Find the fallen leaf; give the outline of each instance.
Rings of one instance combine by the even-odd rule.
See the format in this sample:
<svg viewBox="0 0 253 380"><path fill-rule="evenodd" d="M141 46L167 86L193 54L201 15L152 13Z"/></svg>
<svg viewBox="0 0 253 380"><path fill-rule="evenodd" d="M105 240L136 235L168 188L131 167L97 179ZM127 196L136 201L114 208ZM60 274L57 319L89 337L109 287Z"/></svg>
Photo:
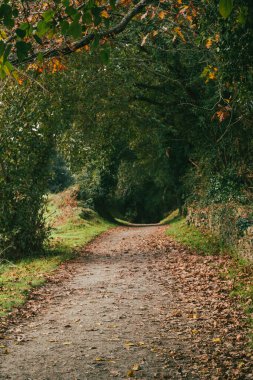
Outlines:
<svg viewBox="0 0 253 380"><path fill-rule="evenodd" d="M141 368L139 364L134 364L132 368L133 371L139 371Z"/></svg>

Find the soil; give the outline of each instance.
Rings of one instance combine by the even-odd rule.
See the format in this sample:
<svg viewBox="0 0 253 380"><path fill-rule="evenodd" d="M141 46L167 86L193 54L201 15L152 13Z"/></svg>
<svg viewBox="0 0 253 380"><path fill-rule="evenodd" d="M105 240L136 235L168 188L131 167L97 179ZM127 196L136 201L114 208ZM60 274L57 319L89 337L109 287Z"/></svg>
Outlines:
<svg viewBox="0 0 253 380"><path fill-rule="evenodd" d="M247 344L247 323L239 305L228 296L233 284L219 276L227 264L227 258L201 256L191 252L165 236L166 227L149 226L132 228L126 227L116 228L102 235L83 249L80 256L73 261L63 265L49 281L47 285L33 292L25 308L16 312L8 329L2 334L0 342L0 379L27 380L73 380L126 379L130 378L143 379L253 379L252 370L252 353Z"/></svg>

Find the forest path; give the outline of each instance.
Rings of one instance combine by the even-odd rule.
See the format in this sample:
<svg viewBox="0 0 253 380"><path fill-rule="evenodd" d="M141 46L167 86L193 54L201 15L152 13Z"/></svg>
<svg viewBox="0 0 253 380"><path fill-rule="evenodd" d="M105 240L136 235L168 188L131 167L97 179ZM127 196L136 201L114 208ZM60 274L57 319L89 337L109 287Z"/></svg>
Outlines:
<svg viewBox="0 0 253 380"><path fill-rule="evenodd" d="M130 378L145 379L252 379L249 354L245 348L245 329L241 312L232 302L228 295L231 285L228 281L221 280L218 274L219 269L226 264L226 258L204 257L192 254L164 235L166 227L146 227L134 228L120 227L105 233L84 248L81 257L65 265L58 272L58 280L36 291L27 307L28 318L23 319L19 324L13 324L3 341L9 347L0 354L0 379L27 380L74 380L125 379ZM66 271L72 274L65 278ZM40 305L40 313L36 312Z"/></svg>

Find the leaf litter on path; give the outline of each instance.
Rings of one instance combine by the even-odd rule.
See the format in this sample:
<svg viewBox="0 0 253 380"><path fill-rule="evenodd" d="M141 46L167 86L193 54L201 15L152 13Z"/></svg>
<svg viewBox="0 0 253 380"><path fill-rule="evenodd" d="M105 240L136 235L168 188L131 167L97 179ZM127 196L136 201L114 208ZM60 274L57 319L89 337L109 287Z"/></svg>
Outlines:
<svg viewBox="0 0 253 380"><path fill-rule="evenodd" d="M37 380L52 379L67 380L72 379L107 380L111 378L162 379L207 379L218 380L253 379L252 370L252 352L247 344L247 322L239 304L229 297L232 285L230 281L220 277L219 272L229 265L229 257L203 257L191 252L164 235L165 227L127 228L123 227L107 232L85 248L81 257L63 266L51 279L49 284L33 292L27 305L14 313L12 323L6 332L7 321L3 324L1 336L0 359L1 364L0 379L23 380L30 377ZM19 337L26 337L21 341L22 345L17 345Z"/></svg>

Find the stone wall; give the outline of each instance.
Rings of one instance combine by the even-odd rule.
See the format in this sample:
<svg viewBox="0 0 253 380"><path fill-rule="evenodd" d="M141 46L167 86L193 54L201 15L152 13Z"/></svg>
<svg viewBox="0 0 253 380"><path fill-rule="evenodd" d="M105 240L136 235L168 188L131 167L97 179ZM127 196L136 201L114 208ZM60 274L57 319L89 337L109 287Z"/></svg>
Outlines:
<svg viewBox="0 0 253 380"><path fill-rule="evenodd" d="M205 207L199 207L198 205L192 204L187 210L187 221L189 224L193 224L198 228L204 232L210 232L214 235L226 246L234 248L240 256L253 262L253 207L238 205L234 203L228 203L226 204L216 204Z"/></svg>

